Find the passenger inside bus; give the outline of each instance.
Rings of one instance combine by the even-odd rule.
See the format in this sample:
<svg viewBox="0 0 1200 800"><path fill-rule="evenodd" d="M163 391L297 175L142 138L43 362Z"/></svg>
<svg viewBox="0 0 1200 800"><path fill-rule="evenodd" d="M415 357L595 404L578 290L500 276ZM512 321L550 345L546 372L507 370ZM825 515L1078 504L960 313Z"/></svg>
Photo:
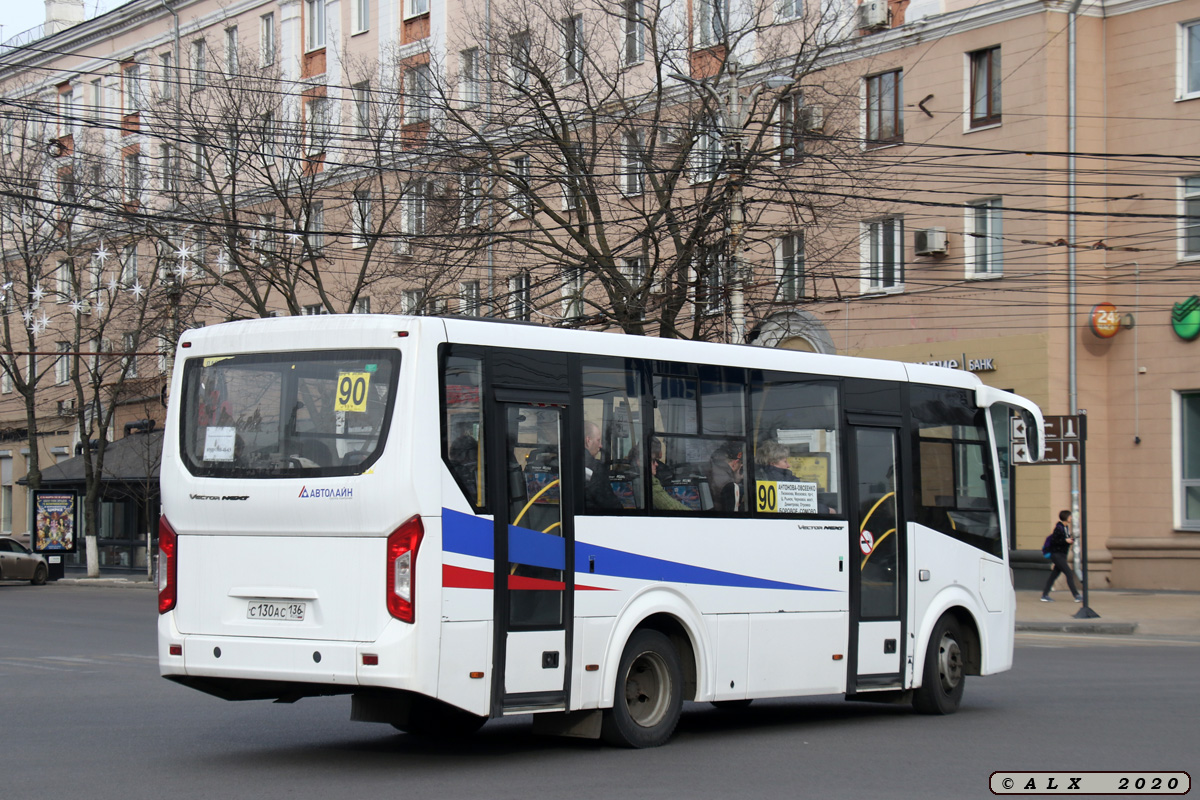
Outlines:
<svg viewBox="0 0 1200 800"><path fill-rule="evenodd" d="M720 444L713 452L710 461L710 486L716 510L726 512L744 511L743 470L743 449L737 441Z"/></svg>
<svg viewBox="0 0 1200 800"><path fill-rule="evenodd" d="M652 491L652 503L654 508L660 510L686 511L693 510L678 499L664 487L658 476L663 450L662 443L656 439L651 439L651 458L650 462Z"/></svg>

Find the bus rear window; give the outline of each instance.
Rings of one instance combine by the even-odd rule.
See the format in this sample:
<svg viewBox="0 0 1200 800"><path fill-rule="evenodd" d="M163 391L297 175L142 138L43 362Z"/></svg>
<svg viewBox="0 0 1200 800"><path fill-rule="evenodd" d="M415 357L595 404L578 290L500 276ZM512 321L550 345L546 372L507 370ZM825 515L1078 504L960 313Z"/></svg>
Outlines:
<svg viewBox="0 0 1200 800"><path fill-rule="evenodd" d="M190 359L185 366L180 428L182 457L192 475L208 477L255 478L338 476L361 473L376 460L385 443L396 390L400 353L386 350L345 350L213 356Z"/></svg>

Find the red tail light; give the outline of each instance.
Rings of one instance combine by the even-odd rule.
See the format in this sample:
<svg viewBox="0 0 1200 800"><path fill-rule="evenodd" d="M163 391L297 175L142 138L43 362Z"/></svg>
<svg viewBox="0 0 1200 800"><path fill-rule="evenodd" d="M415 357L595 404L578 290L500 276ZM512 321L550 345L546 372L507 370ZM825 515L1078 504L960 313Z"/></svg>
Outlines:
<svg viewBox="0 0 1200 800"><path fill-rule="evenodd" d="M159 547L160 557L158 566L159 580L158 608L160 614L168 612L176 606L177 598L177 535L164 516L160 518L159 533Z"/></svg>
<svg viewBox="0 0 1200 800"><path fill-rule="evenodd" d="M423 535L423 525L419 516L413 516L389 536L387 542L386 604L390 614L399 620L410 623L414 621L415 587L415 571L417 554Z"/></svg>

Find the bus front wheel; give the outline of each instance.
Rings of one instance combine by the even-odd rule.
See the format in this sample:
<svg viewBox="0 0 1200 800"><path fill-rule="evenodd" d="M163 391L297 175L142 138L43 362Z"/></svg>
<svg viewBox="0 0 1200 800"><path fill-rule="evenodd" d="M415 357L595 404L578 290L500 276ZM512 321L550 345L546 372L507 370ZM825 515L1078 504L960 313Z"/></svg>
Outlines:
<svg viewBox="0 0 1200 800"><path fill-rule="evenodd" d="M958 623L951 615L943 615L935 626L925 654L922 684L913 695L913 707L918 713L937 715L953 714L958 708L963 695L965 681L963 641Z"/></svg>
<svg viewBox="0 0 1200 800"><path fill-rule="evenodd" d="M645 629L634 632L626 645L621 658L616 681L613 707L604 712L601 737L610 744L635 748L655 747L664 744L673 733L681 714L683 674L679 655L668 637L657 631Z"/></svg>

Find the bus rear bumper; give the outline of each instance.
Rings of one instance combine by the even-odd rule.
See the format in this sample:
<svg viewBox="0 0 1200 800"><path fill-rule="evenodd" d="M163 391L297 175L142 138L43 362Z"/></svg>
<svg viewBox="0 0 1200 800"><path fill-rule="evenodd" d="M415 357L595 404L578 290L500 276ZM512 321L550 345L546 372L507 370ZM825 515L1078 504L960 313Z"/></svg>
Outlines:
<svg viewBox="0 0 1200 800"><path fill-rule="evenodd" d="M159 618L159 653L160 675L171 680L226 699L296 699L300 697L351 693L367 687L418 690L408 658L401 657L413 644L391 628L378 642L368 642L197 635L179 634L171 614Z"/></svg>

